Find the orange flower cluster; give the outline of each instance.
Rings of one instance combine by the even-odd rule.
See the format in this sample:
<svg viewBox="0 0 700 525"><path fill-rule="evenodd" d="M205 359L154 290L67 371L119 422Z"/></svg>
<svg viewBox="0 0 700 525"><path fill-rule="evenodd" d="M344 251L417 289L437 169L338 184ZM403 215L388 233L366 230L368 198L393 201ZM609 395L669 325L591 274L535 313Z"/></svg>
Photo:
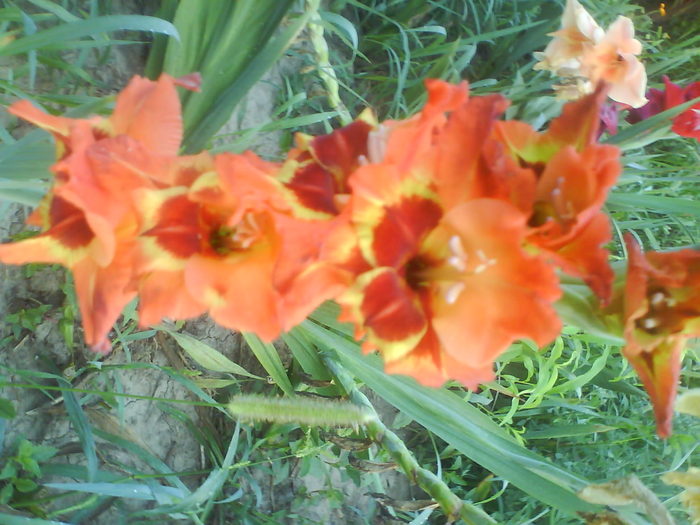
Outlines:
<svg viewBox="0 0 700 525"><path fill-rule="evenodd" d="M42 233L29 239L0 246L0 260L7 263L46 262L65 264L74 274L87 344L97 351L109 352L108 332L125 305L138 295L140 323L151 326L164 318L182 319L208 312L218 323L236 330L255 332L268 342L298 323L325 300L336 299L343 308L342 318L354 323L366 349L379 349L389 371L410 374L429 386L455 379L471 387L492 378L493 360L517 339L528 338L543 346L555 338L562 326L552 306L561 294L555 268L585 280L604 303L610 299L612 276L604 246L612 237L607 219L600 209L620 170L617 148L595 143L603 88L569 105L543 134L523 122L499 120L509 103L502 96L470 97L467 86L428 80L428 103L411 119L378 123L368 111L348 126L322 137L299 135L296 146L282 163L268 163L251 153L179 156L182 125L176 85L192 86L192 78L177 79L164 75L156 82L136 77L117 98L112 116L74 119L47 115L25 101L14 104L11 112L53 133L57 146L54 187L29 222L42 227Z"/></svg>
<svg viewBox="0 0 700 525"><path fill-rule="evenodd" d="M453 85L437 80L427 80L428 100L421 112L409 119L379 123L368 110L352 123L325 136L298 135L296 145L280 163L266 162L252 153L181 156L182 120L176 86L197 88L196 76L176 79L164 74L157 82L135 77L117 98L112 116L74 119L49 115L21 100L9 111L53 133L57 147L53 188L28 222L43 228L39 236L0 246L0 261L7 263L43 262L63 264L73 272L87 344L99 352L109 352L108 332L126 304L138 295L140 323L146 327L167 318L184 319L208 312L218 323L235 330L254 332L268 342L300 322L325 300L334 299L342 306L342 319L353 323L366 351L381 351L388 372L409 374L425 385L438 386L452 378L471 388L493 377L493 361L514 341L525 337L543 346L558 336L562 324L552 306L561 294L557 270L586 281L603 306L610 304L613 278L605 246L611 239L611 227L602 207L621 170L618 148L597 143L600 108L607 94L604 86L567 106L543 133L521 121L501 119L509 103L501 95L470 97L467 84ZM622 312L628 345L623 352L639 373L655 405L660 436L668 435L683 340L699 333L700 254L692 250L645 256L629 239L630 267Z"/></svg>

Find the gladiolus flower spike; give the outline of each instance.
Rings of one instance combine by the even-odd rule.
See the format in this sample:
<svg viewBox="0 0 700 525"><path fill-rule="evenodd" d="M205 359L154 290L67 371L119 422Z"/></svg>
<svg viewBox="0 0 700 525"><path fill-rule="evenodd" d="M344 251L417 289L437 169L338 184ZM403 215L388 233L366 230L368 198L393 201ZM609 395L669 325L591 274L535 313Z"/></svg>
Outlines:
<svg viewBox="0 0 700 525"><path fill-rule="evenodd" d="M611 87L603 85L566 107L545 132L537 132L524 122L500 120L509 103L501 95L470 97L467 84L452 85L438 80L427 80L428 102L415 117L379 123L368 111L346 127L320 137L301 135L283 163L268 163L251 153L178 156L182 126L176 86L197 87L198 77L172 78L165 75L155 82L136 77L118 97L112 116L77 119L47 115L25 102L16 103L11 111L53 133L57 146L53 188L29 221L43 229L37 237L0 246L0 260L7 263L44 262L61 263L73 271L87 344L97 351L109 352L108 332L126 303L138 295L141 324L156 324L164 318L182 319L206 313L228 328L255 332L269 342L299 322L324 300L336 299L342 307L342 319L353 323L366 351L377 350L384 356L387 372L409 374L425 385L438 386L452 378L471 388L493 378L493 362L512 342L525 337L542 346L554 340L562 325L552 305L561 295L556 268L585 280L605 305L610 299L612 276L604 246L610 239L610 225L601 208L620 171L618 149L597 143L600 109ZM631 257L625 309L627 346L623 352L637 370L652 398L661 436L670 433L670 405L678 375L678 357L683 341L700 330L699 257L696 251L644 255L628 240ZM603 36L583 13L569 7L571 22L587 38L573 43L568 25L556 38L570 38L551 47L566 55Z"/></svg>

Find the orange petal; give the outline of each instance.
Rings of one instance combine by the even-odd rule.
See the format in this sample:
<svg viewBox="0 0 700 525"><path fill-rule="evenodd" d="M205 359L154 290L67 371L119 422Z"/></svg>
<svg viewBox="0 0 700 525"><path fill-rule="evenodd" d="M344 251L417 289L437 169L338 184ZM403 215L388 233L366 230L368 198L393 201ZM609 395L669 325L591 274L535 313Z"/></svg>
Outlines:
<svg viewBox="0 0 700 525"><path fill-rule="evenodd" d="M407 355L397 360L385 363L385 372L392 374L404 374L412 377L422 385L432 387L439 387L449 380L455 380L470 389L475 389L482 383L493 380L494 376L492 363L490 363L482 367L474 367L454 358L442 351L440 344L433 331L429 330L419 344Z"/></svg>
<svg viewBox="0 0 700 525"><path fill-rule="evenodd" d="M335 201L337 187L333 175L325 168L313 161L295 168L292 175L283 182L285 189L289 191L300 209L298 215L304 218L329 218L340 212Z"/></svg>
<svg viewBox="0 0 700 525"><path fill-rule="evenodd" d="M53 134L58 137L67 138L70 133L70 129L73 119L51 115L36 107L32 103L27 100L20 100L8 107L8 112L29 122Z"/></svg>
<svg viewBox="0 0 700 525"><path fill-rule="evenodd" d="M554 258L554 263L566 273L575 277L582 278L599 298L604 306L611 298L614 275L609 263L609 251L603 247L612 239L610 221L605 213L600 212L581 230L577 234L573 240L557 250L548 253ZM537 243L537 238L532 238L533 243Z"/></svg>
<svg viewBox="0 0 700 525"><path fill-rule="evenodd" d="M681 358L680 354L685 340L683 337L673 337L668 339L651 351L630 352L628 348L623 349L623 354L634 368L641 380L652 402L659 437L666 438L671 435L672 426L673 408L680 372Z"/></svg>
<svg viewBox="0 0 700 525"><path fill-rule="evenodd" d="M139 280L139 323L142 327L155 325L165 318L169 318L175 320L196 317L206 312L206 307L190 295L185 286L184 277L184 271L157 271L148 274Z"/></svg>
<svg viewBox="0 0 700 525"><path fill-rule="evenodd" d="M347 177L358 167L361 156L367 156L368 142L368 137L373 126L362 120L355 121L329 134L315 137L309 142L309 151L320 165L335 175L339 191L347 194L346 181Z"/></svg>
<svg viewBox="0 0 700 525"><path fill-rule="evenodd" d="M385 206L381 217L372 230L372 252L377 265L384 266L400 267L410 257L415 254L418 249L420 241L436 226L442 214L442 210L439 204L433 200L419 196L406 196L394 204Z"/></svg>
<svg viewBox="0 0 700 525"><path fill-rule="evenodd" d="M130 287L133 276L133 246L125 245L120 247L113 261L108 267L100 268L91 258L85 258L72 268L76 289L76 293L83 323L86 344L92 347L94 351L105 353L109 352L110 346L107 339L107 335L124 308L136 295L136 290Z"/></svg>
<svg viewBox="0 0 700 525"><path fill-rule="evenodd" d="M166 74L162 74L156 82L141 77L135 76L117 97L114 111L110 119L113 135L125 134L141 142L146 149L158 155L169 156L177 156L182 136L181 104L175 86L174 79Z"/></svg>
<svg viewBox="0 0 700 525"><path fill-rule="evenodd" d="M202 302L209 307L210 314L217 323L234 330L254 332L266 341L271 341L278 337L281 330L277 312L279 297L272 284L273 259L269 253L247 253L230 257L226 260L211 258L195 255L188 262L185 274L185 283L193 297L201 298Z"/></svg>
<svg viewBox="0 0 700 525"><path fill-rule="evenodd" d="M351 307L354 320L366 330L369 343L378 347L387 361L394 361L409 353L422 338L429 327L420 299L408 286L394 268L376 268L358 277L354 286L339 298L339 303Z"/></svg>
<svg viewBox="0 0 700 525"><path fill-rule="evenodd" d="M435 181L438 186L443 205L447 209L467 199L487 196L484 186L489 183L482 174L487 170L480 163L484 146L498 117L508 107L508 101L499 94L485 97L473 97L453 112L444 128L437 138L439 151L435 175Z"/></svg>
<svg viewBox="0 0 700 525"><path fill-rule="evenodd" d="M327 221L305 221L276 213L275 218L277 230L282 240L281 251L275 266L274 283L283 298L280 314L283 327L285 331L299 323L325 300L334 298L347 287L351 278L349 272L342 270L323 257L322 251L325 240L331 231L343 222L341 218Z"/></svg>
<svg viewBox="0 0 700 525"><path fill-rule="evenodd" d="M447 353L469 367L482 369L489 364L514 341L521 338L530 338L541 346L553 340L562 326L551 304L561 295L555 272L543 259L529 256L521 249L525 216L505 202L491 199L478 199L454 208L445 217L444 226L459 239L465 256L463 263L469 267L451 287L459 286L457 297L451 296L448 289L436 296L433 305L433 326Z"/></svg>
<svg viewBox="0 0 700 525"><path fill-rule="evenodd" d="M600 120L600 109L604 102L609 88L601 82L594 92L575 101L567 103L564 107L561 115L553 119L545 135L548 139L561 145L570 145L580 152L588 145L596 142Z"/></svg>
<svg viewBox="0 0 700 525"><path fill-rule="evenodd" d="M148 244L162 253L149 252L144 254L149 257L156 258L171 257L177 259L186 259L200 251L202 243L201 239L202 227L199 222L200 206L189 199L185 188L176 187L165 190L148 192L144 191L139 193L139 199L142 204L142 219L144 226L150 226L141 236L153 238L156 245Z"/></svg>
<svg viewBox="0 0 700 525"><path fill-rule="evenodd" d="M49 202L48 217L49 228L45 233L29 239L15 243L0 245L0 260L9 264L21 264L33 262L56 263L71 267L88 255L95 245L95 236L84 215L80 210L61 197L54 195Z"/></svg>

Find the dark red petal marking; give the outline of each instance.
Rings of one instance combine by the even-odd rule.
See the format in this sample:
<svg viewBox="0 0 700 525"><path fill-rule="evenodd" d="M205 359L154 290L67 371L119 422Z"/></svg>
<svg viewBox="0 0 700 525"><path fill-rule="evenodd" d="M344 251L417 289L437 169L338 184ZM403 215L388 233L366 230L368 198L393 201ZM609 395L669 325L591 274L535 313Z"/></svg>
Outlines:
<svg viewBox="0 0 700 525"><path fill-rule="evenodd" d="M301 205L309 209L334 215L338 214L338 210L334 202L334 196L336 192L336 185L332 174L321 166L315 163L311 163L296 170L294 176L285 186L293 192L294 192Z"/></svg>
<svg viewBox="0 0 700 525"><path fill-rule="evenodd" d="M373 127L363 120L358 120L329 134L314 138L310 146L316 159L325 167L346 178L353 171L357 168L359 156L367 156L367 146L369 133ZM337 182L344 186L344 179Z"/></svg>
<svg viewBox="0 0 700 525"><path fill-rule="evenodd" d="M198 252L200 248L199 213L199 206L188 199L187 195L179 195L164 202L160 210L157 225L143 234L155 237L160 246L180 258L187 258Z"/></svg>
<svg viewBox="0 0 700 525"><path fill-rule="evenodd" d="M414 300L414 294L395 272L389 270L379 274L365 287L363 300L360 309L365 319L364 324L373 331L375 335L385 341L399 341L407 339L425 328L426 320L422 310Z"/></svg>
<svg viewBox="0 0 700 525"><path fill-rule="evenodd" d="M419 196L413 196L405 199L394 205L385 207L385 213L381 221L374 229L372 246L378 266L388 266L397 267L403 265L412 255L416 254L421 241L438 223L442 215L442 211L439 205L435 201Z"/></svg>
<svg viewBox="0 0 700 525"><path fill-rule="evenodd" d="M84 216L84 212L72 204L58 196L54 196L51 203L49 213L49 217L51 229L46 233L52 237L57 239L62 244L68 248L73 249L86 246L93 240L94 234L90 228Z"/></svg>

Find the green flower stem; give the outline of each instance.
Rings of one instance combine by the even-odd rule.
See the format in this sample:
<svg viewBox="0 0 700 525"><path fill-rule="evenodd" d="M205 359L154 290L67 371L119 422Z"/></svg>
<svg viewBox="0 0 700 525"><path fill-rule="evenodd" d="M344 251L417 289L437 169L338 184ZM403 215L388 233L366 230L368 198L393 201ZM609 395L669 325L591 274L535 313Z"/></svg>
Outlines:
<svg viewBox="0 0 700 525"><path fill-rule="evenodd" d="M401 439L381 422L373 406L366 396L356 388L354 380L346 370L332 357L324 353L322 357L325 364L345 391L352 402L365 408L373 417L368 418L364 425L367 435L376 443L390 454L392 458L401 468L409 479L418 485L438 503L450 521L460 519L465 523L471 525L493 524L497 523L483 511L477 507L465 502L456 496L442 480L430 471L421 467Z"/></svg>
<svg viewBox="0 0 700 525"><path fill-rule="evenodd" d="M323 81L326 87L328 101L331 108L337 111L339 119L344 126L350 124L353 120L349 112L339 96L339 85L335 71L329 61L329 51L327 43L324 36L324 30L319 12L320 0L307 0L307 12L311 12L307 28L309 32L310 38L316 57L316 61L318 65L319 75Z"/></svg>

